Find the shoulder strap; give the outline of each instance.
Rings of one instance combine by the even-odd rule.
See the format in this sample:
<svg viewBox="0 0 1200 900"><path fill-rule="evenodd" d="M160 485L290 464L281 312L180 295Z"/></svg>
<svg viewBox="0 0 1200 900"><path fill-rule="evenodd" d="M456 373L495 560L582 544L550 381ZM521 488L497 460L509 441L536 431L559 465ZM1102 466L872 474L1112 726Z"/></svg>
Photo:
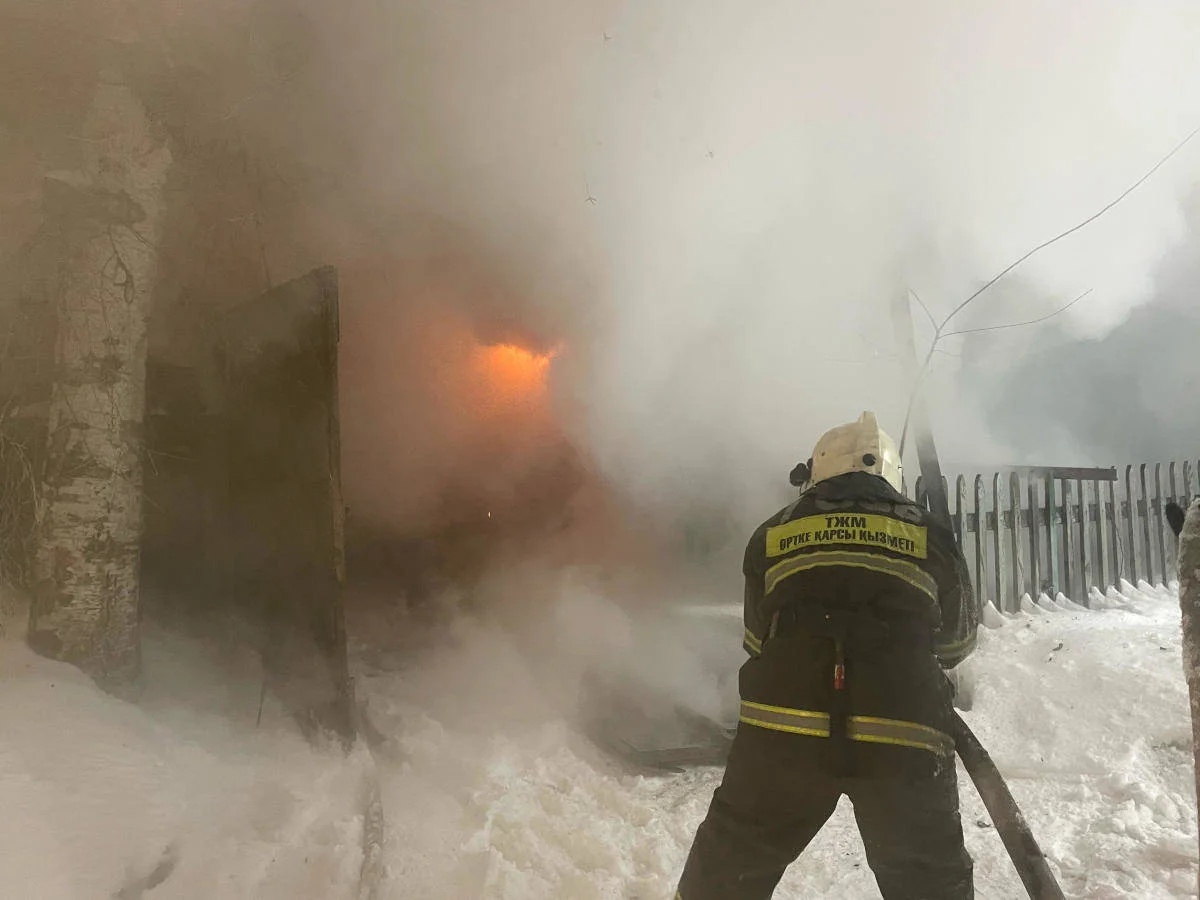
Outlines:
<svg viewBox="0 0 1200 900"><path fill-rule="evenodd" d="M781 525L785 524L790 520L804 495L799 496L793 502L783 509L776 524Z"/></svg>

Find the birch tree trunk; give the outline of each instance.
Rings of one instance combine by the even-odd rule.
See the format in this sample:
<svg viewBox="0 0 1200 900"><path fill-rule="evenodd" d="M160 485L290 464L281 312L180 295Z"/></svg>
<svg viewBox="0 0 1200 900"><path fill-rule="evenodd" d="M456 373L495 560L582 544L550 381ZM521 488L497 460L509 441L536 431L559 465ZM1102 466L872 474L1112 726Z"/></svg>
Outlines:
<svg viewBox="0 0 1200 900"><path fill-rule="evenodd" d="M1197 801L1200 808L1200 498L1190 505L1179 541L1179 562L1180 600L1182 619L1182 632L1183 666L1189 689L1197 786Z"/></svg>
<svg viewBox="0 0 1200 900"><path fill-rule="evenodd" d="M49 409L47 462L38 521L34 595L27 641L35 651L77 665L110 691L134 686L140 674L139 618L139 547L141 527L141 463L146 354L146 322L156 275L157 251L164 215L164 186L171 159L168 147L155 137L145 111L131 88L121 77L106 72L98 83L83 130L84 170L52 176L47 181L47 200L63 224L65 249L55 303L58 317L55 353L55 383Z"/></svg>

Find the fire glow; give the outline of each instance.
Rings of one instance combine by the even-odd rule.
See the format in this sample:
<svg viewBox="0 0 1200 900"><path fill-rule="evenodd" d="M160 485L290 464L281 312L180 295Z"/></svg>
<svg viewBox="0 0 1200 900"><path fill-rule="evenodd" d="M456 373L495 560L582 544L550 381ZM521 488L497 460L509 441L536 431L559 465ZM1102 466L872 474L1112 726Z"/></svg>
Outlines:
<svg viewBox="0 0 1200 900"><path fill-rule="evenodd" d="M556 351L542 354L534 352L513 344L498 344L479 347L477 351L477 363L481 371L487 395L491 405L500 407L539 405L546 392L548 372Z"/></svg>

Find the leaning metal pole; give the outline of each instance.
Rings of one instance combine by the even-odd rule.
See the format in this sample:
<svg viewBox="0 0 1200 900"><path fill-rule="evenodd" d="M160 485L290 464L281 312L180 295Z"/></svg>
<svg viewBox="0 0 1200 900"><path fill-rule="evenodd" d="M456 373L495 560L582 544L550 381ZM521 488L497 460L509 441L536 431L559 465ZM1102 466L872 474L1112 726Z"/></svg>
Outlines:
<svg viewBox="0 0 1200 900"><path fill-rule="evenodd" d="M1064 895L1037 841L993 760L959 714L955 712L952 724L956 750L977 789L1031 900L1064 900ZM936 447L922 397L918 393L911 401L911 430L914 435L922 478L932 514L954 533ZM920 391L916 381L917 367L911 310L906 293L897 297L893 310L901 357L907 367L913 391Z"/></svg>

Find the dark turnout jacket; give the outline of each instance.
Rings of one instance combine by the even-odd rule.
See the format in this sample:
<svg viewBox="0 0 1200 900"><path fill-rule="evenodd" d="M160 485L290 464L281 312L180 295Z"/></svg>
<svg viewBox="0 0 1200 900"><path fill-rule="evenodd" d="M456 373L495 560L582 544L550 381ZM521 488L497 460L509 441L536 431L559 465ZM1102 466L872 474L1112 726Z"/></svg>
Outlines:
<svg viewBox="0 0 1200 900"><path fill-rule="evenodd" d="M820 483L761 525L752 536L745 552L745 647L751 658L741 670L741 723L781 732L829 738L836 766L844 773L878 762L880 744L928 752L898 756L924 760L949 758L954 748L947 734L951 707L950 687L941 670L954 667L973 651L979 618L965 562L950 530L879 477L851 472Z"/></svg>

